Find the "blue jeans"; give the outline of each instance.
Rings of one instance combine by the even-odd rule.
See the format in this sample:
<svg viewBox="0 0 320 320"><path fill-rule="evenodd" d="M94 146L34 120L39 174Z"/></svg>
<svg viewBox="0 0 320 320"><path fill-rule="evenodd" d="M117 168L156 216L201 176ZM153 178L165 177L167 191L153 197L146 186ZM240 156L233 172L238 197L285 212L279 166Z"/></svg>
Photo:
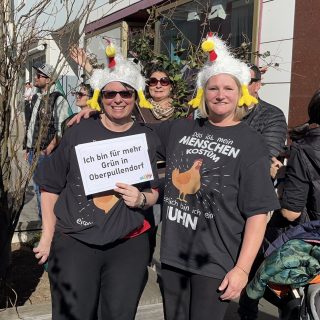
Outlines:
<svg viewBox="0 0 320 320"><path fill-rule="evenodd" d="M34 191L36 196L38 209L38 216L40 220L41 221L42 221L41 204L41 195L39 185L36 184L34 180L33 179L33 183ZM33 149L30 149L28 155L28 162L31 167L35 154ZM40 154L38 160L35 170L36 170L38 166L47 156L45 155Z"/></svg>

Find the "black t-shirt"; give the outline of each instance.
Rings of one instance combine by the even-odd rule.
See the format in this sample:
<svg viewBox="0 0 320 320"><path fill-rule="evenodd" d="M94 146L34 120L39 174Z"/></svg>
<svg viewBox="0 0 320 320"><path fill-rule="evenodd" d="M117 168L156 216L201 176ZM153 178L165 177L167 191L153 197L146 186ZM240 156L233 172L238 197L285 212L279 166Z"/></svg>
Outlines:
<svg viewBox="0 0 320 320"><path fill-rule="evenodd" d="M161 262L195 273L216 278L222 278L235 264L240 248L246 218L279 208L279 204L270 178L268 152L262 137L244 123L240 123L234 126L224 127L217 127L202 119L193 121L183 119L162 124L156 129L163 147L160 153L167 161L165 192L163 210L163 219L161 249Z"/></svg>
<svg viewBox="0 0 320 320"><path fill-rule="evenodd" d="M43 190L60 195L55 205L54 211L57 218L56 229L88 244L103 245L124 237L129 233L143 224L144 218L151 214L149 210L132 209L126 206L122 198L117 197L113 191L87 196L85 194L75 150L75 146L85 143L144 133L146 134L149 155L155 180L135 185L140 190L147 188L158 188L158 182L156 168L156 149L159 144L159 140L154 131L144 124L134 123L130 129L124 132L113 132L105 128L98 117L92 117L87 120L83 120L78 124L67 130L58 147L51 156L40 164L35 176L35 181Z"/></svg>

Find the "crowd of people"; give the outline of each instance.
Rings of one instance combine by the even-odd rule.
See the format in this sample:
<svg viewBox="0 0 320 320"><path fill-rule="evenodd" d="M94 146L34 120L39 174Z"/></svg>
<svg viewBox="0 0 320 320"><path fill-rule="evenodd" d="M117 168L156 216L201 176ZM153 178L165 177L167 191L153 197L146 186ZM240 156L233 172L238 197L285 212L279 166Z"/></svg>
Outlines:
<svg viewBox="0 0 320 320"><path fill-rule="evenodd" d="M81 84L75 93L77 106L82 110L69 123L65 97L59 92L48 92L53 76L53 68L46 64L34 66L36 73L33 85L40 91L32 96L25 94L26 116L26 134L25 145L30 165L37 165L34 181L43 228L41 239L34 252L41 265L47 261L52 300L52 316L54 320L79 319L134 319L140 297L146 282L146 274L154 242L155 227L154 209L156 204L161 205L162 223L160 255L165 320L190 320L223 319L230 301L239 297L239 313L242 320L258 319L258 299L250 299L244 289L254 276L264 257L263 243L273 241L268 236L268 222L280 216L287 221L288 227L310 220L319 220L320 214L319 172L320 168L319 130L320 120L320 94L318 90L311 99L308 110L309 122L289 133L293 142L287 166L281 160L286 148L287 128L285 116L280 109L260 99L261 71L256 65L244 63L235 58L221 39L209 34L202 44L203 51L215 53L197 73L197 92L190 104L193 108L199 108L200 117L190 116L176 120L173 100L175 87L168 72L160 65L155 65L145 79L136 64L124 58L109 43L107 48L109 65L102 69L93 68L82 49L73 49L71 56L90 76L89 81ZM120 180L112 190L88 195L85 190L75 146L94 142L129 137L141 134L145 135L153 179L132 185ZM165 169L159 172L156 164L165 161Z"/></svg>

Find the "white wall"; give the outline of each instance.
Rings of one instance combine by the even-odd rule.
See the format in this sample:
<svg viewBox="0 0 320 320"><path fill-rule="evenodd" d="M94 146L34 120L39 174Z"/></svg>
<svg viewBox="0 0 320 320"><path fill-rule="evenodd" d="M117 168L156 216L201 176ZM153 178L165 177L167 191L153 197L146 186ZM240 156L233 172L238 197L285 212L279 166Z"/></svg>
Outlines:
<svg viewBox="0 0 320 320"><path fill-rule="evenodd" d="M270 50L270 57L259 60L259 66L265 66L267 63L272 65L264 75L262 81L263 85L260 91L261 98L266 101L279 107L288 119L291 77L292 55L294 24L295 0L264 0L262 4L262 12L260 24L260 37L259 52L263 53ZM277 67L273 66L276 64L280 65Z"/></svg>

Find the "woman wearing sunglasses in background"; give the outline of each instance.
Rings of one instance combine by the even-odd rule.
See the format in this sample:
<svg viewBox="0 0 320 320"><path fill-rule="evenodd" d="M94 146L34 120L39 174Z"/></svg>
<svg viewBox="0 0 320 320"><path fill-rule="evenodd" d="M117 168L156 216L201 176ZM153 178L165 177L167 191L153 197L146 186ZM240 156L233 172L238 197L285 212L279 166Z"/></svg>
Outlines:
<svg viewBox="0 0 320 320"><path fill-rule="evenodd" d="M48 269L52 300L52 320L81 319L91 320L100 319L107 320L134 320L139 299L144 287L149 257L149 241L146 231L151 227L146 219L151 213L148 209L157 201L158 195L155 162L158 139L150 128L132 120L132 113L138 96L145 99L141 93L144 86L144 79L132 63L123 59L111 70L98 70L93 72L90 83L95 85L95 93L99 93L90 100L101 107L101 112L66 131L57 150L37 171L35 179L41 187L43 210L43 230L39 246L33 250L42 265L48 258ZM154 180L133 185L119 182L114 190L88 196L86 197L74 146L90 142L129 136L137 134L145 134L148 147L148 152L154 176ZM77 95L77 104L81 107L80 100L85 105L87 91L82 90Z"/></svg>
<svg viewBox="0 0 320 320"><path fill-rule="evenodd" d="M78 91L72 93L76 98L75 105L80 108L80 111L89 106L87 105L88 100L92 97L93 93L93 91L90 85L85 83L81 83L79 88ZM68 127L67 124L77 113L73 114L63 121L62 126L62 134L64 134Z"/></svg>
<svg viewBox="0 0 320 320"><path fill-rule="evenodd" d="M173 102L172 95L173 86L169 76L168 72L160 66L156 65L149 73L147 84L147 95L149 96L148 100L151 104L153 108L151 109L144 109L138 108L134 112L139 114L136 117L138 121L148 123L156 123L168 120L174 118L175 109L172 103Z"/></svg>
<svg viewBox="0 0 320 320"><path fill-rule="evenodd" d="M74 94L76 98L76 102L75 103L81 110L86 107L88 107L87 101L92 97L93 93L93 91L89 84L82 83L80 86L79 91L75 92Z"/></svg>

